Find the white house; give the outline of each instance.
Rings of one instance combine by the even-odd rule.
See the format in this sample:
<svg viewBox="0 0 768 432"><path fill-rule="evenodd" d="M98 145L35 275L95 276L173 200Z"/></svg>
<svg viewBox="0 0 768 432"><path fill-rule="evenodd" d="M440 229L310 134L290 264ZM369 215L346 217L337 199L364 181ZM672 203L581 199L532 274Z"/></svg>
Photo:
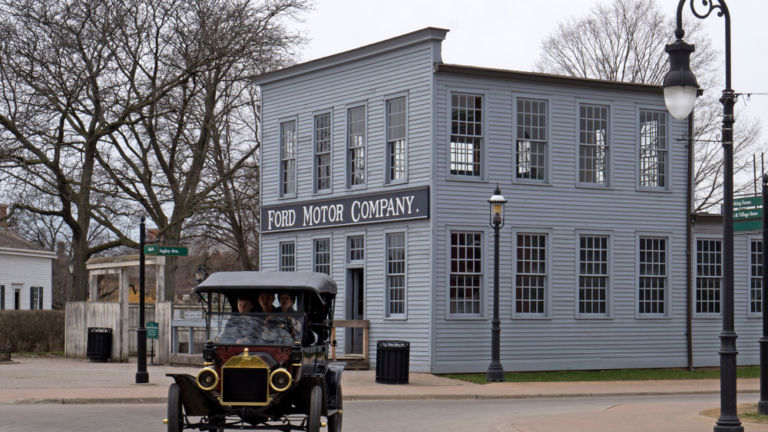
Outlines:
<svg viewBox="0 0 768 432"><path fill-rule="evenodd" d="M56 255L8 230L8 227L0 226L0 310L15 309L19 310L36 309L52 309L52 265Z"/></svg>

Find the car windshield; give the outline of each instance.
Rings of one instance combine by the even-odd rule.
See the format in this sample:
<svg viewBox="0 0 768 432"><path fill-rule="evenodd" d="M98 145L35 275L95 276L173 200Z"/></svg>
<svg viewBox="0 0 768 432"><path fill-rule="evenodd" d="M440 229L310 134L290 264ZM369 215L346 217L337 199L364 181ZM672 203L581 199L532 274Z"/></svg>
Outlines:
<svg viewBox="0 0 768 432"><path fill-rule="evenodd" d="M296 313L273 312L275 313L268 313L222 314L219 318L223 325L219 334L214 341L219 344L236 345L293 345L302 341L302 328L304 321L302 314Z"/></svg>

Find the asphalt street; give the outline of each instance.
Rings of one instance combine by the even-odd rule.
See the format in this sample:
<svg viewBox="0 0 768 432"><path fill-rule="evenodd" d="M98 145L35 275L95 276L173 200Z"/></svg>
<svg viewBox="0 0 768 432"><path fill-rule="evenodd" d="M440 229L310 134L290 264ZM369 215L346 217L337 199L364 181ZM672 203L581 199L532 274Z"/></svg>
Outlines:
<svg viewBox="0 0 768 432"><path fill-rule="evenodd" d="M665 396L584 397L572 398L546 398L501 400L345 401L343 429L348 432L406 431L411 432L464 432L468 430L495 432L532 432L555 431L586 432L598 431L647 432L649 416L665 418L666 427L657 430L682 432L707 431L714 426L715 419L698 415L699 411L717 406L719 400L717 395L673 395ZM137 431L158 432L166 430L162 421L167 407L163 404L29 404L0 405L0 432L55 431L59 432L102 431L118 432ZM751 431L768 431L768 425L749 424L745 429Z"/></svg>

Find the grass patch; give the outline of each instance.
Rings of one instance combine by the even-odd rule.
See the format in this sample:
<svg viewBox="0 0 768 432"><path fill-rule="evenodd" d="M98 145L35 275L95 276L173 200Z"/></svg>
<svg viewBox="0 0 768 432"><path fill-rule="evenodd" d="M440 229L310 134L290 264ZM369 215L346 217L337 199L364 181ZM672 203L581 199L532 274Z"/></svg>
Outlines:
<svg viewBox="0 0 768 432"><path fill-rule="evenodd" d="M737 411L738 415L742 421L753 423L759 423L768 424L768 415L764 415L757 413L757 404L755 403L737 404ZM715 407L703 411L699 414L713 418L718 418L720 414L720 407Z"/></svg>
<svg viewBox="0 0 768 432"><path fill-rule="evenodd" d="M11 354L12 358L15 357L65 357L65 351L56 351L54 352L20 352L18 353L14 352Z"/></svg>
<svg viewBox="0 0 768 432"><path fill-rule="evenodd" d="M505 372L506 382L562 382L585 381L618 381L641 380L671 380L694 379L719 379L719 368L703 368L692 371L682 368L670 368L668 369L628 369L585 371L520 372ZM486 384L486 374L444 374L445 377L481 384ZM747 366L738 368L737 374L738 378L760 378L760 366Z"/></svg>

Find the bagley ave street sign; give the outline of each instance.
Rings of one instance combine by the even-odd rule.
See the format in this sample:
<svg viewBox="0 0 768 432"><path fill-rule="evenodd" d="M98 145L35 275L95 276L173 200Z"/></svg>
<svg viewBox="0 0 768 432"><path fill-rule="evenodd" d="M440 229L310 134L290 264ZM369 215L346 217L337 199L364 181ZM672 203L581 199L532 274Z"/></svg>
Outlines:
<svg viewBox="0 0 768 432"><path fill-rule="evenodd" d="M144 254L147 255L174 256L188 256L188 247L184 246L170 246L153 244L149 244L144 246Z"/></svg>

